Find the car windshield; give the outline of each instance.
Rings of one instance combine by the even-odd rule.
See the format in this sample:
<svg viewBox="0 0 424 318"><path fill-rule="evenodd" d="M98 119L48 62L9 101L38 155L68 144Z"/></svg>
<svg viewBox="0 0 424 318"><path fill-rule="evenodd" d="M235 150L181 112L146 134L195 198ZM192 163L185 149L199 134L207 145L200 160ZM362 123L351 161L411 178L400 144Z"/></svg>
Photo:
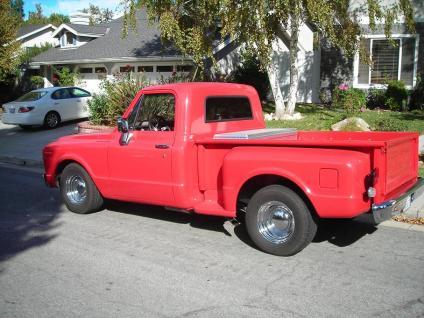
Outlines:
<svg viewBox="0 0 424 318"><path fill-rule="evenodd" d="M47 92L45 91L32 91L20 97L15 101L19 102L23 102L34 101L38 100L47 94Z"/></svg>

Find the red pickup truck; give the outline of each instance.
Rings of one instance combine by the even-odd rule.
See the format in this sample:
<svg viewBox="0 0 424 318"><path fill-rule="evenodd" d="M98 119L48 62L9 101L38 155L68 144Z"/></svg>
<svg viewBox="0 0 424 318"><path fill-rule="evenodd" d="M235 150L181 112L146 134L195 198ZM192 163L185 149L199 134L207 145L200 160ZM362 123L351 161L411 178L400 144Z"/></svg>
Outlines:
<svg viewBox="0 0 424 318"><path fill-rule="evenodd" d="M104 198L159 205L178 211L238 218L243 221L252 240L263 251L278 255L294 255L311 242L317 230L317 221L321 218L353 218L366 213L377 223L405 210L424 189L422 180L417 178L418 162L418 134L394 132L309 132L290 129L266 129L260 101L254 88L245 85L221 83L183 83L148 87L138 93L112 132L97 134L82 134L64 137L46 146L43 151L45 170L44 179L48 186L59 187L67 208L75 213L88 213L101 209Z"/></svg>

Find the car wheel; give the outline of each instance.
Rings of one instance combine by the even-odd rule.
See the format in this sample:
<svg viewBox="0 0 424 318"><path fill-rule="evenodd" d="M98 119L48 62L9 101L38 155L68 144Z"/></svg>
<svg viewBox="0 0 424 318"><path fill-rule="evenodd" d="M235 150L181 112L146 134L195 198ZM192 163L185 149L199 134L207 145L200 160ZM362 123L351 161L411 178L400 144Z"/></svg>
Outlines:
<svg viewBox="0 0 424 318"><path fill-rule="evenodd" d="M317 226L306 204L298 194L289 188L279 185L271 185L261 189L254 194L248 204L246 216L246 226L248 234L254 243L262 250L268 253L281 256L289 256L298 253L310 243L316 234Z"/></svg>
<svg viewBox="0 0 424 318"><path fill-rule="evenodd" d="M48 112L45 117L44 122L44 126L49 129L53 129L57 127L60 124L61 120L60 115L56 112Z"/></svg>
<svg viewBox="0 0 424 318"><path fill-rule="evenodd" d="M60 182L59 182L61 194L66 205L69 210L75 213L82 214L98 211L103 206L103 198L89 175L84 168L77 164L71 163L65 167L60 177Z"/></svg>

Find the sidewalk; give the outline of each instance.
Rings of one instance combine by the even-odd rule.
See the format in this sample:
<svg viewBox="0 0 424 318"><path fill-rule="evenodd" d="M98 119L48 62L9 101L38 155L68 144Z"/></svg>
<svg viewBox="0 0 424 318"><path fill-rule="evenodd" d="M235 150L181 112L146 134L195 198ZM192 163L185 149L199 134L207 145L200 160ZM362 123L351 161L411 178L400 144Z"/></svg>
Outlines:
<svg viewBox="0 0 424 318"><path fill-rule="evenodd" d="M23 130L17 126L10 125L6 125L0 122L0 162L4 162L35 167L42 167L42 150L45 145L63 136L74 134L76 131L76 122L67 123L57 129L47 130L40 128L34 128L30 130Z"/></svg>

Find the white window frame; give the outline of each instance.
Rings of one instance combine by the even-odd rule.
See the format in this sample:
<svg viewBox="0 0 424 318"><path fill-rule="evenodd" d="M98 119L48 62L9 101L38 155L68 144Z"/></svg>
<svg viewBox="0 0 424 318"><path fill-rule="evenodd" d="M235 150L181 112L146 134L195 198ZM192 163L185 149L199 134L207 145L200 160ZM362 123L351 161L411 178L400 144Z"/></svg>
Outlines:
<svg viewBox="0 0 424 318"><path fill-rule="evenodd" d="M407 38L415 38L414 66L413 67L413 84L404 86L408 89L412 89L415 87L417 78L418 55L419 51L419 38L418 34L393 34L392 36L393 40L400 40L399 56L398 71L398 81L401 77L402 47L403 46L402 39ZM386 84L371 84L373 83L365 84L358 84L359 66L359 52L357 52L354 57L353 74L353 88L367 89L372 88L382 89L386 88ZM386 39L386 36L382 34L378 35L364 35L363 38L370 39L370 49L369 54L372 54L372 48L373 40L379 40ZM369 81L371 81L371 74L369 74ZM369 68L369 72L371 73L371 68Z"/></svg>

